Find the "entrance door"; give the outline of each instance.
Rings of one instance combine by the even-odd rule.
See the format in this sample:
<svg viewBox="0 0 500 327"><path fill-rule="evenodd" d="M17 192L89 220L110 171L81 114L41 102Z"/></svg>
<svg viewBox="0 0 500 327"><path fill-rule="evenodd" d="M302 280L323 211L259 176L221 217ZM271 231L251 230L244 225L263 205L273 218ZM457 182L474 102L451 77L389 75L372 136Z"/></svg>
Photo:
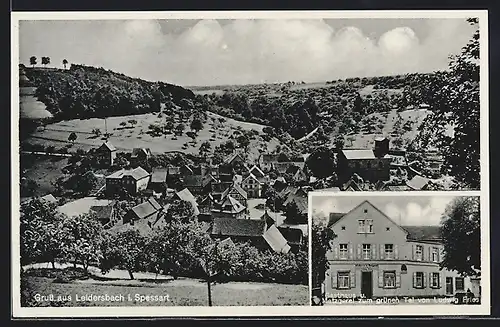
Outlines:
<svg viewBox="0 0 500 327"><path fill-rule="evenodd" d="M446 294L451 295L453 295L453 278L451 277L446 277Z"/></svg>
<svg viewBox="0 0 500 327"><path fill-rule="evenodd" d="M372 272L370 271L366 272L362 272L361 287L361 293L368 299L372 298L373 294L373 288L372 281L373 283Z"/></svg>

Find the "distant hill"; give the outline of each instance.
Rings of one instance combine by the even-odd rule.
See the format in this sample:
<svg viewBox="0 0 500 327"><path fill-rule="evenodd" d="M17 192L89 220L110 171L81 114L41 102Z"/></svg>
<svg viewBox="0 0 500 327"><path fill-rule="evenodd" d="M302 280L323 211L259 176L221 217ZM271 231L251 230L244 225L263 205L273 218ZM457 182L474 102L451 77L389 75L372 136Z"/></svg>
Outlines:
<svg viewBox="0 0 500 327"><path fill-rule="evenodd" d="M183 100L194 100L195 96L193 92L177 85L161 82L153 82L131 77L102 68L97 68L90 66L72 64L69 69L51 69L23 67L24 74L31 86L36 87L34 96L45 105L56 121L79 118L95 118L159 112L161 107L181 108L175 105L181 105Z"/></svg>

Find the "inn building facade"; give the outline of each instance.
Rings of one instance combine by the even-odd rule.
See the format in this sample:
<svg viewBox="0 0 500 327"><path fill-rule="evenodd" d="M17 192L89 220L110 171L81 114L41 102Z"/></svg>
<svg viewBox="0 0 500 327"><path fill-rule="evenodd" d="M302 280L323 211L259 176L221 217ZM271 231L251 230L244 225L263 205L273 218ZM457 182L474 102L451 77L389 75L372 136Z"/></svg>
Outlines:
<svg viewBox="0 0 500 327"><path fill-rule="evenodd" d="M458 292L472 291L476 297L480 295L479 280L461 276L456 272L440 269L439 265L444 255L443 246L439 236L439 226L401 226L366 200L346 214L330 214L330 227L337 236L330 244L330 248L327 252L327 260L329 264L322 287L324 300L328 301L340 296L373 298L402 296L415 297L452 296Z"/></svg>

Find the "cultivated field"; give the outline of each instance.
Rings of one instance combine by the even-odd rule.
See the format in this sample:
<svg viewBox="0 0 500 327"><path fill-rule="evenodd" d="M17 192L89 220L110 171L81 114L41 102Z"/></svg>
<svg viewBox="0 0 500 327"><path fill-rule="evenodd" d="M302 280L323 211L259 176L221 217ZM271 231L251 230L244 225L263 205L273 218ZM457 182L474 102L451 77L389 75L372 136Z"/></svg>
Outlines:
<svg viewBox="0 0 500 327"><path fill-rule="evenodd" d="M199 149L202 142L207 141L211 143L212 148L227 141L232 136L236 136L238 128L245 130L257 130L260 134L265 126L257 124L237 121L233 119L227 118L208 112L208 119L203 129L199 132L194 144L185 133L181 136L175 136L171 134L160 136L152 136L148 133L150 124L159 124L163 122L163 118L159 118L157 113L130 116L110 117L106 119L107 129L111 134L110 140L119 151L129 151L135 148L150 148L153 153L159 153L179 151L186 153L199 153ZM44 128L39 128L26 142L60 147L70 144L68 137L72 131L78 135L72 150L80 148L87 150L101 145L103 141L102 137L97 137L92 133L92 129L99 128L104 134L105 128L105 119L92 118L83 120L78 119L60 122L48 125ZM279 140L273 139L267 143L258 138L250 143L249 149L251 157L255 158L259 155L258 150L260 148L270 152L279 144ZM132 126L126 122L132 119L136 120L137 124ZM119 124L123 122L128 124L124 127ZM185 131L189 130L188 125Z"/></svg>

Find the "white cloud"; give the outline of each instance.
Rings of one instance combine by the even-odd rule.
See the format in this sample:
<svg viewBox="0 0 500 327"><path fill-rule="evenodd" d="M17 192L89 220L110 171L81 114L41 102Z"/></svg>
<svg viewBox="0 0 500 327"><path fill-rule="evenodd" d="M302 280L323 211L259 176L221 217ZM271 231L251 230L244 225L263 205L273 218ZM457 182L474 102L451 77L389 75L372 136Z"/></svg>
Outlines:
<svg viewBox="0 0 500 327"><path fill-rule="evenodd" d="M465 22L454 20L429 20L433 33L421 40L410 27L403 26L387 31L377 39L369 38L357 26L346 27L336 31L323 20L236 20L223 25L215 20L201 20L179 35L165 33L158 22L153 20L135 20L98 23L78 23L66 22L65 26L57 23L51 25L25 24L21 34L21 60L26 61L32 55L50 55L57 64L65 57L70 61L101 66L131 75L153 80L162 80L183 85L233 84L284 81L322 81L353 76L390 74L441 69L446 68L449 54L458 52L472 34L470 28ZM50 37L43 37L49 29Z"/></svg>

